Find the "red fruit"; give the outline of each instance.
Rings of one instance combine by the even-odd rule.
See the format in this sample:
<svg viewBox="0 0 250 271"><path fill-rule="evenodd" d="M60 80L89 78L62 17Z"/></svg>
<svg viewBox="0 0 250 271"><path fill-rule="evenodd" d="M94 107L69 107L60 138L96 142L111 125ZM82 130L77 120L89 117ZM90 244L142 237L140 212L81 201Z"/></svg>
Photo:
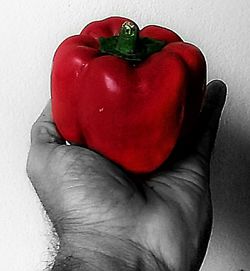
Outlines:
<svg viewBox="0 0 250 271"><path fill-rule="evenodd" d="M91 23L84 28L81 34L67 38L58 48L54 57L52 73L52 108L53 118L62 137L70 142L80 144L96 151L115 162L127 170L136 173L148 173L156 169L167 159L181 136L187 136L193 128L199 114L204 94L206 78L206 63L201 51L193 45L183 42L179 36L170 30L159 26L148 26L139 31L134 23L126 18L112 17L103 20Z"/></svg>

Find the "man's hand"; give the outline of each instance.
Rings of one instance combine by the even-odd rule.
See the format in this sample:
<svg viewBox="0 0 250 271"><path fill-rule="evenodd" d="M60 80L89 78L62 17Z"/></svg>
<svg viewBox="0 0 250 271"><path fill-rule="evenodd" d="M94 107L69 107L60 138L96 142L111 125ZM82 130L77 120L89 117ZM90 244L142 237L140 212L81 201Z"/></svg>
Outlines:
<svg viewBox="0 0 250 271"><path fill-rule="evenodd" d="M212 211L209 184L209 162L216 135L220 116L226 98L226 87L221 81L214 81L208 85L207 97L201 116L200 125L194 141L189 147L180 143L168 161L157 171L149 175L133 175L126 172L116 165L95 152L76 145L67 145L60 137L52 120L51 113L51 104L49 103L32 128L31 145L27 165L27 172L60 238L60 248L53 270L178 270L198 270L204 257L210 235L212 220Z"/></svg>

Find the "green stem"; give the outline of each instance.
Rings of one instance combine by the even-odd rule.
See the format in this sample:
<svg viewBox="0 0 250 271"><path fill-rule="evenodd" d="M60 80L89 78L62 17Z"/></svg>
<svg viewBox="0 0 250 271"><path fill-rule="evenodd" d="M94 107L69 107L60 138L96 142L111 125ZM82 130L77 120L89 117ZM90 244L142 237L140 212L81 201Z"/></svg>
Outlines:
<svg viewBox="0 0 250 271"><path fill-rule="evenodd" d="M146 37L142 38L139 37L139 27L134 23L130 21L126 21L122 24L119 35L106 38L102 37L99 38L100 45L100 49L101 53L106 54L113 55L124 59L131 62L141 62L152 54L158 52L166 45L165 41L158 40Z"/></svg>
<svg viewBox="0 0 250 271"><path fill-rule="evenodd" d="M122 54L131 54L135 53L138 41L139 35L139 28L135 23L128 21L127 21L122 24L118 38L116 46L116 50L120 52Z"/></svg>

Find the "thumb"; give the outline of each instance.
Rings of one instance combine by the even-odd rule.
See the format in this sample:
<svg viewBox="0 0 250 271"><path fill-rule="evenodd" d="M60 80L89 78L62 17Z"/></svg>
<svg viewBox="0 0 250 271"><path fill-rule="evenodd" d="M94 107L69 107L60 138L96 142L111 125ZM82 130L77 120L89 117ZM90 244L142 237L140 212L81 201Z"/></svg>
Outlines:
<svg viewBox="0 0 250 271"><path fill-rule="evenodd" d="M31 144L29 152L26 166L26 170L29 177L33 180L32 176L39 174L44 168L52 151L57 147L66 143L60 136L52 119L51 106L51 101L49 101L45 108L32 127L31 134Z"/></svg>
<svg viewBox="0 0 250 271"><path fill-rule="evenodd" d="M61 137L60 136L52 119L51 101L49 99L49 101L39 117L38 117L37 121L33 124L31 132L31 144L34 145L46 145L46 143L60 144L64 144L65 143Z"/></svg>

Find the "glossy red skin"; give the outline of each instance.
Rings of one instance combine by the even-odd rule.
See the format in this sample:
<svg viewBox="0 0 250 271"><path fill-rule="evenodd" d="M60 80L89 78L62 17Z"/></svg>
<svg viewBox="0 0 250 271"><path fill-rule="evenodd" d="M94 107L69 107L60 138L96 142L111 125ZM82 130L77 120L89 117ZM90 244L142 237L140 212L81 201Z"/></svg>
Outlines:
<svg viewBox="0 0 250 271"><path fill-rule="evenodd" d="M118 35L122 23L129 19L118 17L112 17L99 21L90 23L82 30L81 34L67 38L58 48L54 57L52 73L52 108L53 118L61 135L70 142L80 144L94 150L115 162L127 170L134 173L149 173L158 168L169 156L180 137L188 135L194 125L200 111L205 88L206 74L206 65L204 57L198 48L193 45L183 42L179 36L170 30L159 26L147 26L140 31L140 36L154 38L166 41L166 46L159 52L155 53L134 67L123 59L109 55L100 55L98 37L107 37Z"/></svg>

